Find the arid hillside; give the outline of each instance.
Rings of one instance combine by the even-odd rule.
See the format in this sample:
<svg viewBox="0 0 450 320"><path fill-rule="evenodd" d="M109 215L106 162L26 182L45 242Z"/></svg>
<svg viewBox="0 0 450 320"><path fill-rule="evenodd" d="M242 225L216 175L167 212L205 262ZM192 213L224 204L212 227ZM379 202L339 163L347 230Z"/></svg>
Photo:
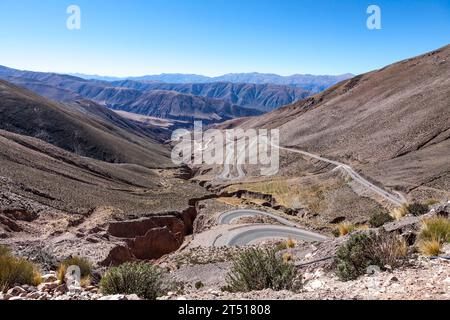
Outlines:
<svg viewBox="0 0 450 320"><path fill-rule="evenodd" d="M28 90L17 87L4 81L0 81L0 129L23 135L34 137L79 155L115 163L132 163L155 168L171 166L169 151L154 139L151 134L121 117L115 113L88 101L75 101L70 104L57 103L37 95Z"/></svg>
<svg viewBox="0 0 450 320"><path fill-rule="evenodd" d="M364 74L342 82L324 92L262 116L250 119L238 125L245 128L280 128L281 145L294 147L341 161L354 166L370 178L386 186L408 193L413 197L426 198L433 196L449 197L450 183L450 45L421 56L396 63L379 70Z"/></svg>

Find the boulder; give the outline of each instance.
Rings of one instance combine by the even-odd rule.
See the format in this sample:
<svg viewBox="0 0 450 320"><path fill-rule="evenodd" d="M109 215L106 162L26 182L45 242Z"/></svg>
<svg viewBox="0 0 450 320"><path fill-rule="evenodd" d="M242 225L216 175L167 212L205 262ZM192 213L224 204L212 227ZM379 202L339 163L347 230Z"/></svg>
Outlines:
<svg viewBox="0 0 450 320"><path fill-rule="evenodd" d="M7 293L9 295L12 297L19 296L21 294L27 293L27 291L23 288L19 286L17 286L8 290Z"/></svg>

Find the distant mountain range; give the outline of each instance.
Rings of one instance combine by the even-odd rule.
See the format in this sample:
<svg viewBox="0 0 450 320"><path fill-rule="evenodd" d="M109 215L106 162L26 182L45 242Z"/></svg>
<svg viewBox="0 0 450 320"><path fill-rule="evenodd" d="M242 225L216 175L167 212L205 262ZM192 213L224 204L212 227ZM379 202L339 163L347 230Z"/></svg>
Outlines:
<svg viewBox="0 0 450 320"><path fill-rule="evenodd" d="M238 117L254 116L263 113L308 97L312 93L304 89L281 85L263 84L250 84L223 82L188 84L183 84L128 80L110 82L101 80L89 80L69 75L50 73L23 71L0 66L0 78L26 88L53 100L65 102L83 99L87 99L112 109L119 110L150 116L176 120L184 120L191 121L195 119L211 122L219 122Z"/></svg>
<svg viewBox="0 0 450 320"><path fill-rule="evenodd" d="M231 73L216 77L209 77L201 75L191 74L183 74L176 73L172 74L148 75L140 77L128 77L122 78L98 76L99 75L71 74L85 79L91 79L105 81L112 81L129 80L142 81L159 82L179 84L190 83L203 83L226 82L235 83L258 84L266 84L285 85L304 89L313 93L317 93L339 82L350 78L354 76L353 74L333 75L321 75L299 74L288 76L281 76L276 74L262 73Z"/></svg>

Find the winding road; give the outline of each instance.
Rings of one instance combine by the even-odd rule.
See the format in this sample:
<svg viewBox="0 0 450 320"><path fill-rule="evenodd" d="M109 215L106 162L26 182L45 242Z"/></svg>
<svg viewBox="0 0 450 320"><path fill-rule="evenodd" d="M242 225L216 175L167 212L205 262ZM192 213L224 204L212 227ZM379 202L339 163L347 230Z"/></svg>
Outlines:
<svg viewBox="0 0 450 320"><path fill-rule="evenodd" d="M281 239L285 240L289 239L312 242L318 241L319 242L329 239L327 237L320 234L300 229L295 223L281 217L265 212L254 210L241 209L243 210L235 210L222 213L218 218L218 224L229 224L235 220L242 217L257 216L266 216L275 219L283 225L258 224L238 226L227 230L227 232L216 237L213 244L215 246L241 246L254 244L266 240Z"/></svg>
<svg viewBox="0 0 450 320"><path fill-rule="evenodd" d="M265 137L267 141L265 143L270 145L275 148L286 151L303 155L335 166L334 170L340 170L345 173L355 181L367 189L377 194L386 200L397 206L401 206L407 203L407 201L401 194L396 192L395 194L389 192L375 185L363 177L347 164L342 163L319 156L315 154L304 151L291 148L283 147L273 144ZM224 166L224 170L220 176L219 174L219 179L224 179L233 180L243 178L245 175L241 165L237 164L236 167L238 173L238 177L231 177L230 172L230 167L229 163L232 163L230 157L235 157L234 152L234 141L227 139L226 145L227 151L227 157ZM238 160L243 160L239 158L246 155L245 150L239 150L238 155ZM247 149L250 149L254 143L261 143L261 140L255 139L250 144ZM243 163L238 161L235 163Z"/></svg>
<svg viewBox="0 0 450 320"><path fill-rule="evenodd" d="M285 219L269 213L255 210L241 209L222 213L218 218L218 225L230 224L237 218L261 215L276 219L281 225L259 224L237 226L229 229L217 235L212 244L214 246L240 246L254 244L265 240L282 239L293 239L303 241L323 241L329 238L320 234L300 229L296 224ZM290 148L274 145L269 141L265 141L272 147L309 157L336 166L332 171L339 170L345 173L355 181L367 189L377 194L398 207L408 202L400 193L391 193L375 185L363 177L347 164L325 158L308 152ZM226 145L227 153L223 171L217 178L227 180L234 180L246 176L239 161L246 154L245 149L237 152L237 162L231 161L236 158L234 147L234 141L227 139ZM230 163L235 163L238 175L236 178L231 175ZM201 143L202 150L209 148L210 141L208 141L205 148ZM258 140L252 140L250 147L257 142L262 143Z"/></svg>
<svg viewBox="0 0 450 320"><path fill-rule="evenodd" d="M320 156L307 152L290 148L275 146L281 150L285 150L291 152L300 154L322 161L336 166L335 170L341 170L349 175L352 179L368 189L376 193L381 196L385 199L396 205L400 206L408 202L401 194L397 193L395 195L388 192L370 182L364 178L348 165L339 162L324 158Z"/></svg>

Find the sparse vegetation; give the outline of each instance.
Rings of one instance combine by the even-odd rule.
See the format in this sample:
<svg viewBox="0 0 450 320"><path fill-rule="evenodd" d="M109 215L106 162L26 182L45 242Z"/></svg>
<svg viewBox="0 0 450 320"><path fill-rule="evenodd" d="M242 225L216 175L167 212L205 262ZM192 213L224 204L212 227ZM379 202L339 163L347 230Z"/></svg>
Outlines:
<svg viewBox="0 0 450 320"><path fill-rule="evenodd" d="M401 264L401 258L406 256L407 252L407 247L405 241L397 236L386 233L374 234L375 233L363 234L361 233L352 235L345 245L340 247L336 255L335 261L336 267L336 273L341 280L346 281L355 279L364 274L369 266L374 265L383 268L388 265L394 268Z"/></svg>
<svg viewBox="0 0 450 320"><path fill-rule="evenodd" d="M41 276L38 270L37 266L30 262L25 259L13 256L10 252L8 248L2 246L0 249L0 292L8 289L16 285L36 285L40 284L41 280Z"/></svg>
<svg viewBox="0 0 450 320"><path fill-rule="evenodd" d="M164 272L159 268L146 262L129 262L116 267L110 268L103 277L100 282L101 292L108 295L115 294L135 294L142 298L152 300L167 293L169 291L173 289L174 285L164 279Z"/></svg>
<svg viewBox="0 0 450 320"><path fill-rule="evenodd" d="M281 242L276 245L274 249L276 252L284 250L289 249L295 248L296 244L296 242L290 238L288 240L284 241Z"/></svg>
<svg viewBox="0 0 450 320"><path fill-rule="evenodd" d="M333 178L325 181L321 181L315 178L305 178L300 184L298 179L292 179L274 180L261 182L238 184L229 186L226 190L230 192L241 190L246 190L271 195L273 196L278 204L288 208L295 208L298 204L298 199L302 200L302 206L308 207L308 210L314 213L320 213L325 210L327 205L325 200L325 196L328 191L337 189L346 184L345 180L338 178Z"/></svg>
<svg viewBox="0 0 450 320"><path fill-rule="evenodd" d="M369 221L370 226L374 228L378 228L382 226L387 223L391 222L395 219L388 213L380 210L381 211L377 211L372 214Z"/></svg>
<svg viewBox="0 0 450 320"><path fill-rule="evenodd" d="M85 258L76 256L67 259L61 262L58 268L57 274L58 280L65 283L67 270L71 266L77 266L80 268L81 278L81 285L84 286L89 284L92 271L92 266L90 262Z"/></svg>
<svg viewBox="0 0 450 320"><path fill-rule="evenodd" d="M440 241L435 239L430 239L432 240L419 240L417 244L417 248L419 252L423 255L428 256L437 256L440 254L441 250L441 246L442 246Z"/></svg>
<svg viewBox="0 0 450 320"><path fill-rule="evenodd" d="M406 216L408 214L410 214L414 216L420 216L426 214L429 210L429 205L430 204L414 202L416 203L409 204L405 204L398 208L395 208L390 214L394 219L399 220Z"/></svg>
<svg viewBox="0 0 450 320"><path fill-rule="evenodd" d="M294 265L290 263L283 261L283 258L278 256L274 250L250 249L243 253L234 261L232 269L227 276L227 285L224 290L232 292L245 292L261 290L269 288L275 290L297 290L301 285L300 278Z"/></svg>

